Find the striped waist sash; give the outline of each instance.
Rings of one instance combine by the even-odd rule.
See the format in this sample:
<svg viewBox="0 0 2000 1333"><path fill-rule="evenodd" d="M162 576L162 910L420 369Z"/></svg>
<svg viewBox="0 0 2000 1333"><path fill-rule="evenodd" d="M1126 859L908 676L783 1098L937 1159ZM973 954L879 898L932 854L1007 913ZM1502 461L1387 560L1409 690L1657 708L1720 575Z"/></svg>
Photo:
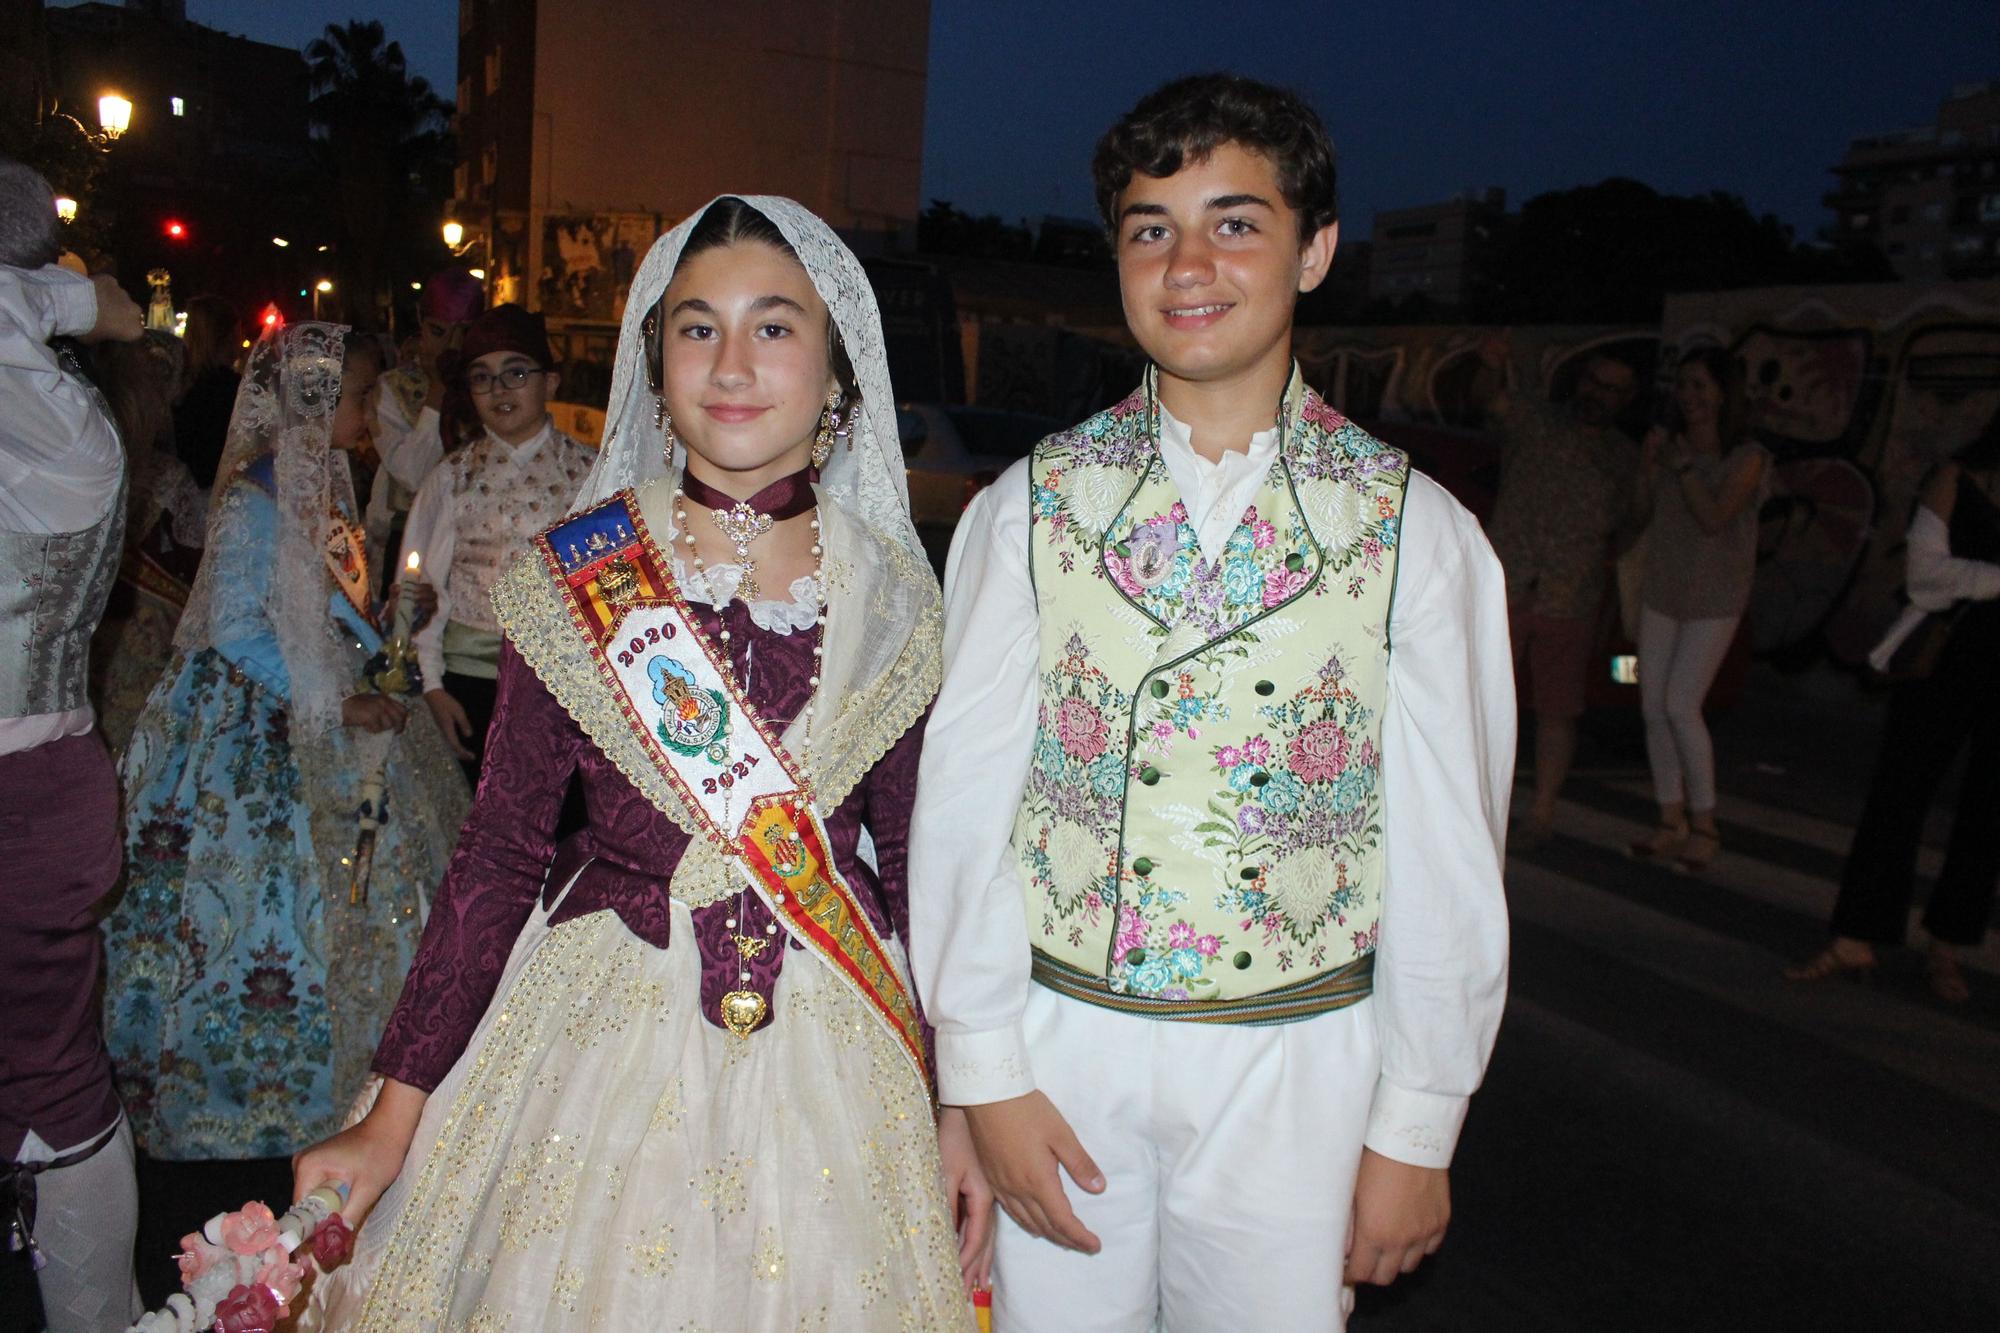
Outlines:
<svg viewBox="0 0 2000 1333"><path fill-rule="evenodd" d="M1166 1021L1227 1025L1273 1025L1303 1020L1350 1006L1372 994L1374 961L1372 952L1336 969L1308 979L1256 995L1224 1000L1170 1000L1113 991L1102 977L1084 973L1037 950L1032 953L1032 980L1066 997L1111 1010Z"/></svg>

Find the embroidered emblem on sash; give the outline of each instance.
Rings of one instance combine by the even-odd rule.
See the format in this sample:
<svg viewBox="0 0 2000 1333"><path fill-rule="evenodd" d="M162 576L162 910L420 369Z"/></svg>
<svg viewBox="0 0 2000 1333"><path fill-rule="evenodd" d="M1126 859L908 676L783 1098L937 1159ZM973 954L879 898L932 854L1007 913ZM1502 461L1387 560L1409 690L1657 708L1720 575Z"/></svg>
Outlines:
<svg viewBox="0 0 2000 1333"><path fill-rule="evenodd" d="M631 490L536 537L535 544L621 713L698 828L732 858L749 884L797 940L868 1004L928 1084L921 1028L914 1000L883 940L838 870L808 783L778 738L738 689L724 657L703 631L673 581L670 564L648 533ZM762 1019L745 1004L723 1018L741 1036Z"/></svg>

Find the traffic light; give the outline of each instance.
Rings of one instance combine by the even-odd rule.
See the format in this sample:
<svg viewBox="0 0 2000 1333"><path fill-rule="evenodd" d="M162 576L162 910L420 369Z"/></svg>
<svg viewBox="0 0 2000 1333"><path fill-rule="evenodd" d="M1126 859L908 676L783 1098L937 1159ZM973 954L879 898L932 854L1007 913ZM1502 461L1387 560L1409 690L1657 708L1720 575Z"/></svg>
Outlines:
<svg viewBox="0 0 2000 1333"><path fill-rule="evenodd" d="M187 240L189 234L187 225L181 220L177 218L168 218L163 225L163 232L168 239L178 242L183 242Z"/></svg>
<svg viewBox="0 0 2000 1333"><path fill-rule="evenodd" d="M282 316L276 304L270 303L264 307L260 317L261 328L265 331L271 331L281 326L283 322Z"/></svg>

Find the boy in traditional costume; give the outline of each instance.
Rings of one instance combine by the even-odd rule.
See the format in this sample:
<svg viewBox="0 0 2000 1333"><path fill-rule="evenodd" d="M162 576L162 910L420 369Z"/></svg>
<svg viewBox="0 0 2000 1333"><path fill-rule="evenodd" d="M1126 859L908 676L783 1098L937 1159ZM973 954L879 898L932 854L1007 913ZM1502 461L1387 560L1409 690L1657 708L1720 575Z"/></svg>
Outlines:
<svg viewBox="0 0 2000 1333"><path fill-rule="evenodd" d="M904 852L924 715L939 679L940 598L910 518L879 315L861 266L822 221L785 199L723 197L656 242L633 285L610 398L610 433L573 516L546 530L498 582L499 693L478 798L377 1065L382 1091L358 1124L299 1159L296 1191L339 1180L362 1227L355 1261L319 1282L311 1315L327 1327L390 1330L456 1328L955 1329L971 1321L953 1242L953 1200L968 1200L967 1270L976 1271L989 1208L959 1116L934 1122L927 1041L902 954L908 899ZM589 825L557 849L557 813L572 772L586 793Z"/></svg>
<svg viewBox="0 0 2000 1333"><path fill-rule="evenodd" d="M399 567L405 577L418 577L438 588L438 611L413 635L428 704L471 780L475 782L495 699L501 639L491 603L491 590L503 567L540 531L568 510L595 457L595 451L557 430L545 407L559 383L542 316L510 302L480 315L465 331L460 376L483 430L433 468L411 505Z"/></svg>
<svg viewBox="0 0 2000 1333"><path fill-rule="evenodd" d="M31 1249L48 1327L62 1333L121 1322L138 1307L131 1258L137 1210L133 1149L101 1035L98 988L104 961L93 912L120 872L116 775L87 693L91 643L117 574L126 515L127 465L111 413L71 350L50 341L131 342L143 336L142 312L109 275L92 280L57 266L63 238L51 187L29 167L0 157L0 908L7 924L0 938L0 1119L0 1226L11 1249Z"/></svg>
<svg viewBox="0 0 2000 1333"><path fill-rule="evenodd" d="M1101 142L1093 168L1131 330L1154 364L1130 399L1043 443L974 501L958 529L949 566L945 680L929 728L912 843L914 970L937 1030L941 1101L961 1107L1003 1208L995 1267L995 1327L1013 1330L1298 1330L1342 1327L1353 1281L1388 1282L1440 1242L1448 1212L1445 1167L1498 1026L1506 967L1501 844L1512 777L1514 708L1502 573L1475 521L1440 488L1307 389L1289 352L1295 298L1324 280L1336 242L1333 150L1315 113L1292 94L1228 75L1170 83L1142 101Z"/></svg>

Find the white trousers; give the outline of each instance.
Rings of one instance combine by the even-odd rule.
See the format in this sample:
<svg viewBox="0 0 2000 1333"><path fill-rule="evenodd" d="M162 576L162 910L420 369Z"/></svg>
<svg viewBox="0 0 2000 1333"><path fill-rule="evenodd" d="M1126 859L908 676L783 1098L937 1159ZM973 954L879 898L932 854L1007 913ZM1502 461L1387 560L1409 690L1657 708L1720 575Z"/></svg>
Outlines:
<svg viewBox="0 0 2000 1333"><path fill-rule="evenodd" d="M1033 1074L1105 1175L1107 1189L1094 1197L1062 1178L1078 1218L1103 1241L1099 1255L1085 1255L1030 1236L1001 1213L994 1278L995 1333L1315 1333L1344 1329L1353 1294L1342 1282L1353 1187L1379 1067L1371 1000L1301 1023L1269 1027L1183 1025L1114 1013L1034 986L1023 1018Z"/></svg>
<svg viewBox="0 0 2000 1333"><path fill-rule="evenodd" d="M1702 705L1734 638L1740 617L1677 620L1649 607L1642 609L1639 640L1639 682L1648 753L1657 799L1662 805L1683 801L1691 811L1712 811L1717 802L1713 748Z"/></svg>

